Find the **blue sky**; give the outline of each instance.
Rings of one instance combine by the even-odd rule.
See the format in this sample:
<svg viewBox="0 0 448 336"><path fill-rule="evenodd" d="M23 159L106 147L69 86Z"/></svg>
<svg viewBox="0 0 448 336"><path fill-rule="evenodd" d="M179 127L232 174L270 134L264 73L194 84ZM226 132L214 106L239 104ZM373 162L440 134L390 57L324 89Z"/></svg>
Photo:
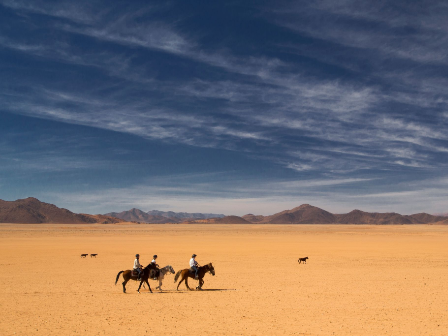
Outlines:
<svg viewBox="0 0 448 336"><path fill-rule="evenodd" d="M0 1L0 199L11 200L33 196L77 212L102 213L133 208L220 213L242 215L246 213L270 214L307 202L339 214L356 208L368 211L394 211L406 214L421 212L448 212L448 23L448 4L443 1L194 1Z"/></svg>

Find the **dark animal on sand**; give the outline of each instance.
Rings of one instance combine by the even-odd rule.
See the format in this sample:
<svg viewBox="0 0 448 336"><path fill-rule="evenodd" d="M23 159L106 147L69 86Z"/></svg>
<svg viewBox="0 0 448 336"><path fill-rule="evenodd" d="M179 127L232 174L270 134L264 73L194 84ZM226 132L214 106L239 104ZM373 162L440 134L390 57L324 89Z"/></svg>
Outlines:
<svg viewBox="0 0 448 336"><path fill-rule="evenodd" d="M188 289L189 290L193 290L189 287L188 283L188 279L189 277L193 279L195 278L195 272L190 269L184 269L179 271L178 271L175 276L174 282L178 282L177 281L180 275L181 279L178 284L177 289L178 290L180 284L185 280L185 284ZM215 271L213 266L212 263L210 263L205 265L198 268L198 274L199 286L196 287L196 289L201 290L204 283L203 277L204 277L207 272L210 272L213 276L215 275Z"/></svg>
<svg viewBox="0 0 448 336"><path fill-rule="evenodd" d="M90 254L90 257L95 257L95 259L98 254Z"/></svg>
<svg viewBox="0 0 448 336"><path fill-rule="evenodd" d="M81 254L81 258L84 258L89 255L87 254Z"/></svg>
<svg viewBox="0 0 448 336"><path fill-rule="evenodd" d="M140 289L143 283L145 283L148 287L150 292L152 293L152 291L150 285L148 281L149 275L151 269L155 269L156 267L154 264L150 263L142 270L142 272L140 280L138 280L138 276L136 272L133 272L133 270L129 270L121 271L118 273L116 278L115 285L116 285L121 274L123 274L123 278L124 280L122 284L123 286L123 293L126 293L126 285L129 280L140 281L140 284L137 290L139 294L140 293Z"/></svg>
<svg viewBox="0 0 448 336"><path fill-rule="evenodd" d="M303 257L305 258L299 258L298 263L299 261L299 264L303 262L306 264L306 260L310 258L307 257Z"/></svg>

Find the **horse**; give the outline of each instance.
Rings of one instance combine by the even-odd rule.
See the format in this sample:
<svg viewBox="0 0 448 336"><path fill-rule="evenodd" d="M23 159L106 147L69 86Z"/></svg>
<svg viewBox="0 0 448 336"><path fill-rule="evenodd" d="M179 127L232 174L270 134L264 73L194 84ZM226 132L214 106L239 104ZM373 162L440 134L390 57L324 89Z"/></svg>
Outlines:
<svg viewBox="0 0 448 336"><path fill-rule="evenodd" d="M305 258L299 258L298 263L299 261L299 264L303 262L306 264L307 259L310 259L307 257L303 257Z"/></svg>
<svg viewBox="0 0 448 336"><path fill-rule="evenodd" d="M126 293L126 287L125 287L128 281L131 280L138 281L138 275L134 275L132 270L127 270L123 271L120 271L117 275L115 283L116 286L120 275L123 273L123 278L124 280L122 284L123 286L123 293ZM151 289L150 285L148 281L150 270L156 268L156 266L151 263L150 262L142 271L141 278L139 287L138 287L137 291L140 295L140 289L143 283L145 282L148 286L150 292L153 293Z"/></svg>
<svg viewBox="0 0 448 336"><path fill-rule="evenodd" d="M87 258L85 257L89 254L81 254L81 258Z"/></svg>
<svg viewBox="0 0 448 336"><path fill-rule="evenodd" d="M96 258L98 254L90 254L90 257L95 257Z"/></svg>
<svg viewBox="0 0 448 336"><path fill-rule="evenodd" d="M195 272L190 269L184 269L179 271L178 271L175 276L174 282L176 283L179 277L180 276L181 276L181 280L179 282L177 286L177 291L178 289L180 284L185 280L185 284L188 289L189 290L193 290L189 287L188 282L188 277L193 278L193 280L195 276ZM204 277L207 272L210 272L214 277L215 275L215 271L213 266L212 263L210 263L203 266L198 267L198 274L199 286L196 287L196 289L201 290L204 283L203 277Z"/></svg>
<svg viewBox="0 0 448 336"><path fill-rule="evenodd" d="M162 281L167 273L169 273L174 274L175 272L172 266L170 265L168 265L160 269L160 272L158 278L157 278L159 282L159 286L158 286L154 289L159 289L161 292L162 290L161 285L162 287Z"/></svg>

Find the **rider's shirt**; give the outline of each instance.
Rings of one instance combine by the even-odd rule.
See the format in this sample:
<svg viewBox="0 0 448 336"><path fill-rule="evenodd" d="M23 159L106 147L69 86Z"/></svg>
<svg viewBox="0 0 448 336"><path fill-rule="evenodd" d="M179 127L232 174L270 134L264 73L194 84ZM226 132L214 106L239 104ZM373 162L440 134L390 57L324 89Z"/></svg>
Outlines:
<svg viewBox="0 0 448 336"><path fill-rule="evenodd" d="M154 258L151 262L152 264L156 264L156 260Z"/></svg>
<svg viewBox="0 0 448 336"><path fill-rule="evenodd" d="M198 265L197 261L193 258L191 258L189 264L190 262L190 267L193 267Z"/></svg>
<svg viewBox="0 0 448 336"><path fill-rule="evenodd" d="M136 269L141 268L141 266L138 259L135 259L134 263L134 267L132 268Z"/></svg>

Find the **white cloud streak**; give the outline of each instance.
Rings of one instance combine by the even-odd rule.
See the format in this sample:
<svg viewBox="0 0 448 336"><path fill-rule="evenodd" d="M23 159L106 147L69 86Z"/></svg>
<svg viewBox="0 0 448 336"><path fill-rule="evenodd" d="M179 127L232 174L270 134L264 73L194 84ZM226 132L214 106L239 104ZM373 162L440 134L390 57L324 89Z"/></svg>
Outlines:
<svg viewBox="0 0 448 336"><path fill-rule="evenodd" d="M166 53L220 69L227 72L244 76L244 80L217 80L191 79L181 83L164 83L141 74L146 68L132 65L128 56L94 52L84 55L62 41L33 44L0 38L0 44L7 48L79 65L98 67L110 75L122 78L134 84L147 83L152 94L171 92L181 103L193 99L202 101L221 100L220 113L239 118L239 122L224 122L213 117L212 113L195 114L177 107L162 106L155 98L149 98L129 104L109 96L68 92L45 88L34 92L34 96L22 95L14 102L4 100L4 105L12 112L135 134L143 137L184 143L197 146L235 149L237 141L261 141L264 145L277 144L293 156L280 158L285 166L298 172L304 172L320 168L339 173L365 169L383 164L420 168L428 168L441 162L429 163L428 153L447 153L447 148L439 142L448 140L444 128L436 125L390 115L389 110L384 110L384 104L396 102L426 108L447 107L448 98L441 88L446 84L443 80L428 80L416 83L416 79L408 75L412 90L385 93L377 85L359 85L336 80L311 78L300 74L293 65L272 57L238 57L227 51L204 51L194 37L180 32L176 25L161 22L150 16L151 20L134 20L152 12L152 8L122 14L118 17L109 17L107 11L98 13L90 7L82 8L67 1L55 7L18 2L4 1L4 5L16 10L43 14L61 20L54 23L54 28L67 33L83 35L100 41ZM359 2L347 1L336 4L330 1L320 1L307 4L300 12L276 10L274 21L297 32L342 45L360 49L370 49L380 53L382 58L404 58L419 62L444 63L446 52L434 42L446 47L446 27L440 28L435 39L427 39L428 35L440 26L441 16L437 15L431 19L425 16L411 24L418 32L402 43L396 43L396 31L410 24L407 20L379 14L377 5L365 9ZM340 159L334 156L337 150L329 148L295 151L283 140L285 135L296 135L346 147ZM347 25L346 20L363 20L382 25L382 30L352 29L358 25ZM325 24L315 18L330 18ZM305 20L296 20L304 15L311 16ZM357 158L347 163L348 156ZM310 158L310 151L314 151L315 158Z"/></svg>

